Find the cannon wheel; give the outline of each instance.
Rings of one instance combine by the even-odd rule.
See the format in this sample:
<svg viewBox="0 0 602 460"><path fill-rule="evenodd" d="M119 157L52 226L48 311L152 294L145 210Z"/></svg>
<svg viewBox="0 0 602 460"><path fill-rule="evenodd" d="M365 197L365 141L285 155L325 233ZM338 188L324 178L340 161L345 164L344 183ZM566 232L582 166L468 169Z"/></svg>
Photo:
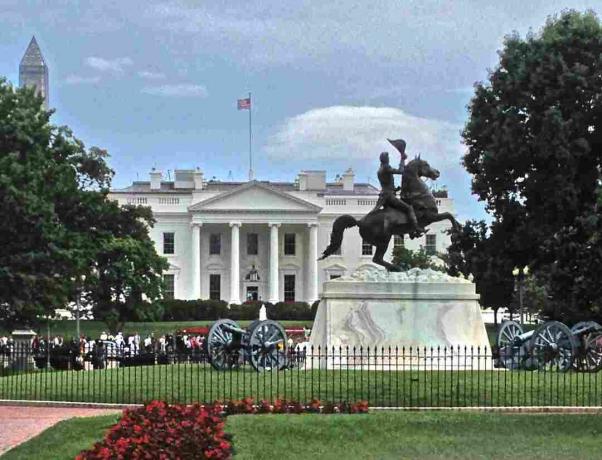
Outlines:
<svg viewBox="0 0 602 460"><path fill-rule="evenodd" d="M523 333L523 329L520 324L514 321L504 321L499 328L497 338L497 343L499 354L499 362L505 369L512 370L520 368L522 359L521 352L523 348L523 344L516 341L516 338Z"/></svg>
<svg viewBox="0 0 602 460"><path fill-rule="evenodd" d="M580 322L574 325L571 329L572 332L584 326L593 326L593 331L583 335L580 339L582 345L582 349L574 361L573 366L575 369L583 372L599 372L602 368L602 327L598 323L591 321L586 322Z"/></svg>
<svg viewBox="0 0 602 460"><path fill-rule="evenodd" d="M258 372L270 370L280 370L286 368L286 350L287 336L283 327L278 323L272 320L267 320L256 323L249 333L248 353L250 362L254 369Z"/></svg>
<svg viewBox="0 0 602 460"><path fill-rule="evenodd" d="M565 372L571 368L576 355L577 347L576 340L571 331L567 326L560 322L556 321L550 321L543 324L536 329L531 339L529 349L535 366L541 370L554 370Z"/></svg>
<svg viewBox="0 0 602 460"><path fill-rule="evenodd" d="M207 338L207 352L212 366L217 370L225 370L238 366L239 362L240 343L240 339L239 335L231 332L226 326L231 326L239 329L239 325L235 321L228 319L220 319L213 324L208 333Z"/></svg>

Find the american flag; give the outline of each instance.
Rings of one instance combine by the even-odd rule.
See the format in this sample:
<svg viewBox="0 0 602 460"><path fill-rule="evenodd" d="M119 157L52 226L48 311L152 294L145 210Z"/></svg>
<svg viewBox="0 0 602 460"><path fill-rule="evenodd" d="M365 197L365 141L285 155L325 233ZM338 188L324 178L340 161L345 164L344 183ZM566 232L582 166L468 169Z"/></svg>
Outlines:
<svg viewBox="0 0 602 460"><path fill-rule="evenodd" d="M237 104L238 110L250 110L251 106L251 98L249 97L250 98L239 99L237 100Z"/></svg>

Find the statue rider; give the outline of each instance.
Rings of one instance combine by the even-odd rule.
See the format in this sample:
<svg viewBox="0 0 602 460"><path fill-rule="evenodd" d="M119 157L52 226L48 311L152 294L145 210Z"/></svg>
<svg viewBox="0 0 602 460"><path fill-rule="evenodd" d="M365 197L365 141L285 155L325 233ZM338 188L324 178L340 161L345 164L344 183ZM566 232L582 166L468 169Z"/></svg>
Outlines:
<svg viewBox="0 0 602 460"><path fill-rule="evenodd" d="M374 212L382 207L385 208L390 207L403 212L408 216L410 223L413 227L413 232L416 237L427 230L419 226L417 220L413 207L396 196L397 190L395 186L394 175L402 175L405 167L405 161L407 158L405 151L406 143L403 139L395 140L388 140L400 153L401 160L398 169L391 167L388 152L382 152L380 155L380 167L377 174L381 187L381 192L376 205L370 213Z"/></svg>

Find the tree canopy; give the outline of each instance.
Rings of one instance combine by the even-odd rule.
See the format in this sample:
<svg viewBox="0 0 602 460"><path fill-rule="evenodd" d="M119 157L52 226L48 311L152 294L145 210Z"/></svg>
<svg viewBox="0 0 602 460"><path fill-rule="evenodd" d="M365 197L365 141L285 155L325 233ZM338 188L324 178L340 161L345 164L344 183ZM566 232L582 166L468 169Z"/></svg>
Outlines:
<svg viewBox="0 0 602 460"><path fill-rule="evenodd" d="M516 34L507 37L497 67L491 71L488 82L477 84L469 108L470 116L462 134L468 150L462 161L472 177L472 188L493 216L492 237L501 236L500 254L505 253L516 267L529 265L536 274L547 279L547 289L557 306L555 317L601 316L602 272L598 268L602 262L602 245L599 238L601 227L599 208L600 175L602 164L602 27L595 13L568 11L549 20L539 33L522 38Z"/></svg>
<svg viewBox="0 0 602 460"><path fill-rule="evenodd" d="M144 299L155 300L160 296L162 270L166 268L166 261L157 255L147 231L154 222L149 208L128 206L122 207L107 198L113 172L106 163L107 152L98 148L87 149L66 127L57 127L50 123L51 112L43 110L42 101L31 89L16 89L0 78L0 301L0 321L11 324L33 323L43 315L52 315L55 309L64 307L82 292L91 303L98 320L108 316L120 318L135 304L142 317L146 313Z"/></svg>

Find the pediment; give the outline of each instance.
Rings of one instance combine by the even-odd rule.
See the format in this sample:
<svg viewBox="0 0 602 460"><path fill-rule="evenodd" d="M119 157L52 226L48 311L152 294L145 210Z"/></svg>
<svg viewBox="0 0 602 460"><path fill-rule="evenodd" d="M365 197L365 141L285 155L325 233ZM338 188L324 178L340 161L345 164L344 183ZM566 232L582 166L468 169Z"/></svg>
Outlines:
<svg viewBox="0 0 602 460"><path fill-rule="evenodd" d="M189 207L189 211L209 211L207 212L231 211L260 212L265 211L272 212L274 211L316 213L322 209L319 206L283 192L272 188L259 182L254 181L243 185L231 191L226 192L195 204Z"/></svg>

